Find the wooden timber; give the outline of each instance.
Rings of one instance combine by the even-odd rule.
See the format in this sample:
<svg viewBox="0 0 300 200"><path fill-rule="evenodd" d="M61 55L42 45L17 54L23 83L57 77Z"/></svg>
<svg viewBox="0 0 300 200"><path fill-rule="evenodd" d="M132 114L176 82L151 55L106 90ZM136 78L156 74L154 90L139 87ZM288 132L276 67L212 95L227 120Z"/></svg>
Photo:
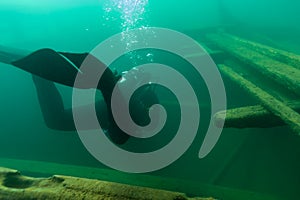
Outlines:
<svg viewBox="0 0 300 200"><path fill-rule="evenodd" d="M18 182L7 183L8 179L12 180L13 176L9 177L6 176L7 172L17 173L17 170L10 170L12 168L28 174L37 174L40 176L47 177L53 174L64 174L64 176L72 177L76 176L76 179L85 178L86 181L87 185L79 185L83 189L77 188L78 190L82 190L87 187L89 181L86 178L92 178L91 183L99 184L95 179L102 180L98 182L105 182L109 184L114 184L111 182L116 182L120 184L116 187L124 186L124 188L131 188L123 197L129 196L130 191L132 195L133 195L141 189L145 192L149 191L155 191L159 197L160 191L175 195L177 200L183 200L184 198L191 199L209 199L238 200L242 199L261 200L281 200L282 198L268 194L264 194L232 188L223 187L215 185L205 184L200 182L183 179L179 179L142 174L132 174L124 173L114 170L82 166L61 164L48 162L25 160L18 160L14 159L0 158L0 165L10 169L0 168L0 180L0 199L10 200L4 197L2 195L25 192L32 190L35 192L48 190L44 187L38 188L30 186L34 183L23 184L22 189L20 185L17 189ZM59 183L54 183L53 186L64 186L72 192L79 194L74 187L68 187L70 182L69 179L68 181ZM54 178L49 178L51 181L44 181L44 183L50 183L52 181L59 180L59 176L55 175ZM120 193L111 198L101 198L104 199L117 199L123 193ZM154 196L148 195L150 196L145 195L145 199L155 199ZM17 180L22 179L20 174L16 174ZM117 192L117 187L110 195L112 196ZM194 198L188 197L183 194L188 194ZM5 178L7 178L4 186L3 184ZM138 199L140 195L139 196L130 199ZM99 195L94 197L101 199ZM58 195L60 191L55 190ZM91 194L93 190L89 192L85 192ZM103 191L103 195L108 191ZM174 193L168 191L178 191ZM72 196L72 200L77 199ZM134 190L134 188L138 188L138 190ZM197 198L194 196L202 196ZM35 200L39 200L39 198L35 198ZM161 199L162 195L158 198Z"/></svg>
<svg viewBox="0 0 300 200"><path fill-rule="evenodd" d="M230 109L226 111L221 111L215 114L214 117L214 121L217 126L224 123L224 127L227 128L267 128L286 125L284 121L279 117L278 117L271 112L260 105L256 105L254 106L248 106ZM285 104L298 112L300 112L300 101L298 102L289 102Z"/></svg>
<svg viewBox="0 0 300 200"><path fill-rule="evenodd" d="M231 55L248 65L257 70L257 72L261 73L265 76L277 82L296 94L300 96L300 70L286 63L273 59L272 57L266 56L267 52L262 54L262 48L258 48L258 44L255 46L253 42L247 42L253 47L249 49L249 45L245 45L246 42L242 41L236 37L229 37L223 34L208 34L207 39L215 44L230 55ZM272 53L272 48L268 50Z"/></svg>
<svg viewBox="0 0 300 200"><path fill-rule="evenodd" d="M213 200L213 198L202 198L198 197L190 198L182 193L136 186L132 186L118 183L96 180L60 175L55 175L49 178L36 178L23 176L16 170L0 167L0 199L11 200L55 200L65 199L80 200L84 199L95 200L109 199L110 200L146 200L150 199L155 200L159 200L163 199L168 200Z"/></svg>
<svg viewBox="0 0 300 200"><path fill-rule="evenodd" d="M282 50L258 43L251 41L226 33L220 33L220 34L223 38L227 38L231 40L235 41L239 43L243 46L253 50L264 55L280 62L282 62L294 67L298 69L300 69L300 55L299 55L289 52Z"/></svg>
<svg viewBox="0 0 300 200"><path fill-rule="evenodd" d="M223 74L230 78L230 80L231 80L237 84L242 88L248 93L259 101L263 107L264 107L271 112L276 116L281 118L287 125L289 125L292 130L299 135L300 135L300 115L292 109L286 105L258 87L238 74L229 67L224 65L219 65L219 68Z"/></svg>

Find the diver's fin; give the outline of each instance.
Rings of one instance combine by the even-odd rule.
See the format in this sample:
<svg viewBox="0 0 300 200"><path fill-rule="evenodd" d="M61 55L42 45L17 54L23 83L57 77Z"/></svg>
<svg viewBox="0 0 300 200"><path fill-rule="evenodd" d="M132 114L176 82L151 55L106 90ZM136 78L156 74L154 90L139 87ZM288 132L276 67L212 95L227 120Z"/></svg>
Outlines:
<svg viewBox="0 0 300 200"><path fill-rule="evenodd" d="M71 86L73 85L77 72L74 68L70 62L69 62L57 52L51 49L41 49L34 52L29 55L11 63L13 65L21 69L46 79L52 81L66 85Z"/></svg>
<svg viewBox="0 0 300 200"><path fill-rule="evenodd" d="M88 53L70 53L64 52L60 52L58 53L64 56L68 59L78 68L80 68L80 67L85 59L88 55Z"/></svg>
<svg viewBox="0 0 300 200"><path fill-rule="evenodd" d="M23 57L29 54L29 52L25 50L14 48L8 47L1 45L0 46L0 62L7 64L11 64L12 62L22 58Z"/></svg>
<svg viewBox="0 0 300 200"><path fill-rule="evenodd" d="M48 80L63 84L69 86L74 86L74 81L79 70L80 66L87 54L82 54L60 53L55 51L51 49L45 48L34 52L29 55L22 58L18 60L11 62L11 64L21 69L36 75L44 78Z"/></svg>

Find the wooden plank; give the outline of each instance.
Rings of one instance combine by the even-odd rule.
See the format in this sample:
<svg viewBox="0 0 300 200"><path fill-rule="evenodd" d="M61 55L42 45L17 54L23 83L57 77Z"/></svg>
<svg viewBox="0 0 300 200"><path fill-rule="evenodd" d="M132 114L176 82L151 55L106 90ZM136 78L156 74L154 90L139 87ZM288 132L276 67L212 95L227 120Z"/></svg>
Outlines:
<svg viewBox="0 0 300 200"><path fill-rule="evenodd" d="M258 105L254 105L256 106L248 106L237 108L230 109L225 111L221 111L215 114L214 117L214 121L216 125L224 123L224 127L227 128L267 128L286 125L284 121L279 117L275 116L274 114L263 107L264 106ZM289 102L285 104L289 107L290 107L296 111L296 112L300 112L300 102ZM269 119L267 120L264 119Z"/></svg>
<svg viewBox="0 0 300 200"><path fill-rule="evenodd" d="M278 61L285 63L298 69L300 69L300 55L295 54L293 53L278 49L265 45L247 40L227 33L221 33L221 36L224 38L229 38L232 40L237 42L246 47L262 54Z"/></svg>
<svg viewBox="0 0 300 200"><path fill-rule="evenodd" d="M271 112L276 116L281 118L296 134L300 135L300 115L292 109L286 105L258 87L238 74L229 67L225 65L219 65L219 67L222 73L228 77L242 88L248 93L260 102L262 105L264 107Z"/></svg>
<svg viewBox="0 0 300 200"><path fill-rule="evenodd" d="M257 70L258 73L262 73L264 76L269 78L277 82L282 85L286 88L300 96L300 70L297 69L285 63L277 61L269 57L255 51L250 48L250 49L238 40L228 37L224 37L221 35L215 34L207 35L208 40L215 43L220 48L228 53L233 56Z"/></svg>
<svg viewBox="0 0 300 200"><path fill-rule="evenodd" d="M140 174L130 174L108 169L87 167L46 162L25 160L20 160L4 158L0 158L0 166L17 169L23 173L39 174L52 175L57 174L87 178L97 179L111 182L115 182L137 186L148 187L152 188L179 192L195 196L212 197L225 200L238 200L243 199L248 200L277 200L282 199L268 194L262 194L249 191L223 187L214 185L210 185L194 181L179 179Z"/></svg>
<svg viewBox="0 0 300 200"><path fill-rule="evenodd" d="M116 200L159 200L163 199L168 200L180 199L181 200L214 200L214 198L206 198L196 197L190 198L182 193L136 186L132 186L118 183L89 179L67 176L57 175L47 178L36 178L24 176L22 175L16 170L0 167L0 199L13 200L35 199L36 200L56 200L65 199L80 200L84 199L93 200L105 199Z"/></svg>

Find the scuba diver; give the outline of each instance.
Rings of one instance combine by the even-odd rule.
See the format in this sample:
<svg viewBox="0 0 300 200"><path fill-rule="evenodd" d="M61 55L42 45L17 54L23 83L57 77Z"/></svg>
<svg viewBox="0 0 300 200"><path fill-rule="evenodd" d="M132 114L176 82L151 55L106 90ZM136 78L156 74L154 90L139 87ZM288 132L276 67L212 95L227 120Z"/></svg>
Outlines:
<svg viewBox="0 0 300 200"><path fill-rule="evenodd" d="M42 49L29 53L26 51L0 46L0 62L11 65L28 72L32 74L33 81L36 88L38 98L43 117L47 127L55 130L72 131L76 130L71 109L65 109L62 98L54 83L58 83L67 86L74 87L74 83L79 70L84 77L85 72L81 71L80 67L83 62L88 56L96 61L97 67L102 67L104 72L100 79L96 89L101 91L104 101L100 102L96 102L95 106L98 119L101 127L105 129L105 134L109 137L111 141L118 145L123 144L128 140L130 136L121 130L116 123L112 115L111 106L111 97L113 89L122 76L113 71L95 57L88 53L74 53L58 52L51 49ZM135 108L130 112L132 119L140 125L145 125L149 123L150 119L147 113L150 106L159 102L151 86L147 86L131 99L132 104ZM90 89L89 85L79 89ZM86 109L84 106L75 109ZM87 129L92 129L97 127L87 127Z"/></svg>

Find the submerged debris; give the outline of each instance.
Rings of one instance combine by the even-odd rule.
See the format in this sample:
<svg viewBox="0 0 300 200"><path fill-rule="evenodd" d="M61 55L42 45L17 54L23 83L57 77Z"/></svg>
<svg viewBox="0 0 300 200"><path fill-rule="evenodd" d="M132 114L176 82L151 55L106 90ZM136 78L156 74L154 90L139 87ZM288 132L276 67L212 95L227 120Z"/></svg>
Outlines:
<svg viewBox="0 0 300 200"><path fill-rule="evenodd" d="M28 200L52 200L65 199L80 200L84 199L93 200L105 200L103 199L116 200L158 200L213 200L213 198L201 198L197 197L193 198L188 198L185 194L176 192L133 186L123 184L104 181L81 178L66 176L56 175L49 178L35 178L23 176L16 170L9 169L0 167L0 199L11 200L27 199Z"/></svg>
<svg viewBox="0 0 300 200"><path fill-rule="evenodd" d="M246 40L230 34L222 33L217 34L208 34L206 38L227 53L230 59L235 59L242 63L242 67L235 67L240 64L226 61L218 65L222 74L228 78L232 83L237 85L241 88L257 101L259 105L255 107L251 106L230 110L227 118L226 111L221 111L215 115L215 125L222 126L225 120L225 127L235 127L239 128L254 127L267 127L287 124L296 134L300 135L300 114L296 111L300 110L297 105L299 104L298 98L294 105L286 104L294 99L288 99L284 102L281 95L277 95L281 92L274 84L265 90L261 85L268 85L266 81L264 83L256 84L255 78L244 75L244 72L250 71L254 74L263 75L265 80L272 80L275 83L282 86L285 90L289 91L298 97L300 96L300 56L251 41ZM277 96L272 95L269 91L276 91Z"/></svg>

